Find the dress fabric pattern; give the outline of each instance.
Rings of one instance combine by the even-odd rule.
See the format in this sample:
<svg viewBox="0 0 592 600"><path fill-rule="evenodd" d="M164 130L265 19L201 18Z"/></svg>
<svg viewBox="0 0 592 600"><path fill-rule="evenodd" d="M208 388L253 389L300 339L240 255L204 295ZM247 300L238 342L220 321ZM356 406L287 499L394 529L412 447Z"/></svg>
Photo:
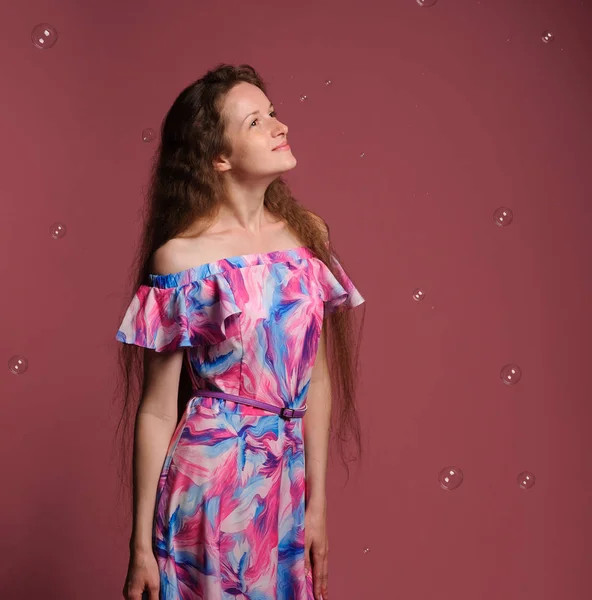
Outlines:
<svg viewBox="0 0 592 600"><path fill-rule="evenodd" d="M170 442L157 486L153 533L153 548L160 571L160 599L170 600L313 600L312 572L305 577L305 483L304 422L302 418L285 419L266 410L226 399L198 396L201 388L253 398L279 407L304 408L324 317L339 307L352 308L365 301L334 256L339 280L308 247L232 257L166 275L149 275L149 285L139 286L117 332L116 340L165 353L183 347L195 394L188 402Z"/></svg>

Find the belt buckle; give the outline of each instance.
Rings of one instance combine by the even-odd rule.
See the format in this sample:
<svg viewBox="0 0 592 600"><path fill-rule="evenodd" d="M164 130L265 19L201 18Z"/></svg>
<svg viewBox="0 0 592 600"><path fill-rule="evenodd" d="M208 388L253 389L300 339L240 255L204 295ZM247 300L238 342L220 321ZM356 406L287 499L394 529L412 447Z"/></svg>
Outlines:
<svg viewBox="0 0 592 600"><path fill-rule="evenodd" d="M293 417L295 409L291 408L283 407L280 410L280 415L282 418L286 418L288 419ZM287 412L285 411L291 411L292 414L288 415L284 414Z"/></svg>

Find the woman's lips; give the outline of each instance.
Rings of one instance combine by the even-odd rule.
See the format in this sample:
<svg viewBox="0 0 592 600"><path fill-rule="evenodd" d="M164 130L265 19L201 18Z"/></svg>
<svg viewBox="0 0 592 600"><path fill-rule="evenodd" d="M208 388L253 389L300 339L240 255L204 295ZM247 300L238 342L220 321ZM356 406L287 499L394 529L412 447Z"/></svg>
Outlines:
<svg viewBox="0 0 592 600"><path fill-rule="evenodd" d="M287 143L275 148L273 151L277 151L288 150L290 149L289 143L288 145Z"/></svg>

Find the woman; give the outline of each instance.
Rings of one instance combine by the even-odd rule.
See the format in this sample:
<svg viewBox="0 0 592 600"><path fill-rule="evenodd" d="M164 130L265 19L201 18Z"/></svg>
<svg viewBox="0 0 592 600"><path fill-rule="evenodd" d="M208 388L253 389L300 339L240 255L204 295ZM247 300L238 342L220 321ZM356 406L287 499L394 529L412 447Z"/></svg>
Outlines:
<svg viewBox="0 0 592 600"><path fill-rule="evenodd" d="M287 141L288 128L278 120L261 77L249 65L220 65L181 92L165 118L152 176L149 205L130 302L118 331L124 377L124 422L129 425L133 412L130 376L135 371L140 400L135 416L133 521L128 572L122 595L128 600L254 598L262 600L328 600L328 551L325 482L332 394L340 399L340 436L350 428L361 452L360 435L354 400L359 337L352 336L350 308L365 302L337 260L324 220L299 205L280 176L297 165Z"/></svg>

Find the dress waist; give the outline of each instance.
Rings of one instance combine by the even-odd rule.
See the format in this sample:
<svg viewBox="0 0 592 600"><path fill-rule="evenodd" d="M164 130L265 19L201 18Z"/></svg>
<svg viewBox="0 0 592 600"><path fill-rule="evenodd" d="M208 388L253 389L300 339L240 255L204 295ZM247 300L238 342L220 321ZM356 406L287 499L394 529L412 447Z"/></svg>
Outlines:
<svg viewBox="0 0 592 600"><path fill-rule="evenodd" d="M275 406L258 400L218 391L198 389L194 389L193 392L195 397L199 396L210 397L225 399L263 409L277 414L281 417L286 419L304 417L307 408L306 405L301 409L295 409Z"/></svg>

